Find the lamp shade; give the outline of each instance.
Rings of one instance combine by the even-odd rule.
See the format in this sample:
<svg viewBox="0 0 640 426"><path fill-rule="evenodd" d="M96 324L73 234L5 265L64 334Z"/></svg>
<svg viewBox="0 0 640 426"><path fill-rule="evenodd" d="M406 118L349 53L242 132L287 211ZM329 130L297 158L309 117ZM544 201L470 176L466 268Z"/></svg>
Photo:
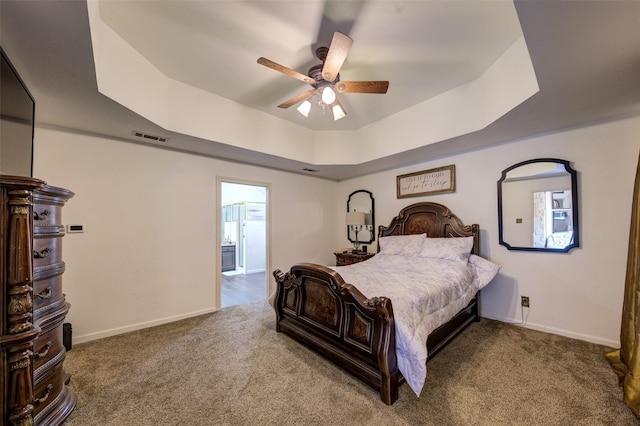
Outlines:
<svg viewBox="0 0 640 426"><path fill-rule="evenodd" d="M336 101L332 108L333 115L334 117L334 121L336 121L346 116L346 113L342 107L343 106Z"/></svg>
<svg viewBox="0 0 640 426"><path fill-rule="evenodd" d="M327 105L329 105L333 104L336 98L335 92L333 91L331 87L327 86L322 90L321 97L322 101Z"/></svg>
<svg viewBox="0 0 640 426"><path fill-rule="evenodd" d="M348 226L357 225L364 225L365 223L365 213L363 212L358 212L354 211L352 212L347 212L346 217L346 223Z"/></svg>
<svg viewBox="0 0 640 426"><path fill-rule="evenodd" d="M310 104L309 100L306 100L300 104L297 109L303 116L308 117L311 107L311 102Z"/></svg>

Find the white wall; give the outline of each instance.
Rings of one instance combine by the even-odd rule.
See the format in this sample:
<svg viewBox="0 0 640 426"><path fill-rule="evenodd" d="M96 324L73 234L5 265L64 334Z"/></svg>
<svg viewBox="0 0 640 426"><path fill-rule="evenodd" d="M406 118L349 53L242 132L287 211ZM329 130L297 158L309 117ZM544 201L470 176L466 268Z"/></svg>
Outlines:
<svg viewBox="0 0 640 426"><path fill-rule="evenodd" d="M282 172L96 137L41 128L36 128L33 175L53 185L70 189L76 194L63 209L63 224L84 224L85 233L65 235L63 257L67 267L63 280L64 290L72 307L67 320L73 324L75 342L81 342L212 311L219 305L214 290L216 280L215 265L219 252L216 246L216 219L219 209L216 205L216 176L271 183L271 246L269 271L278 268L285 270L298 261L331 263L336 237L326 229L335 229L338 225L335 213L337 200L334 182Z"/></svg>
<svg viewBox="0 0 640 426"><path fill-rule="evenodd" d="M466 224L477 223L481 226L481 254L502 266L501 272L482 293L482 316L512 323L523 323L520 294L531 298L531 308L524 313L525 326L616 347L619 340L633 186L640 145L640 115L630 118L583 127L507 143L485 149L425 162L413 166L375 174L339 183L336 217L344 217L344 202L352 191L362 189L371 190L375 199L376 225L386 225L401 208L414 202L431 201L448 205ZM567 254L509 251L498 243L497 184L503 169L525 160L548 157L570 160L578 173L578 188L581 235L581 246ZM396 199L396 175L443 166L456 164L456 193L401 199ZM340 246L349 246L341 225L335 229Z"/></svg>

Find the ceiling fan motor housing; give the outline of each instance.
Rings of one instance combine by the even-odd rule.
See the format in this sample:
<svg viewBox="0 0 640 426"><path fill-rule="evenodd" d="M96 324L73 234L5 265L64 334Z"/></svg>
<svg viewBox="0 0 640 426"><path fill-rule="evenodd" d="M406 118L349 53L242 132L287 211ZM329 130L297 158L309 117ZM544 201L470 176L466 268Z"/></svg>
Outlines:
<svg viewBox="0 0 640 426"><path fill-rule="evenodd" d="M329 49L329 48L323 46L316 49L316 57L322 61L324 63L325 60L327 56Z"/></svg>
<svg viewBox="0 0 640 426"><path fill-rule="evenodd" d="M316 87L319 82L327 81L323 78L322 74L323 64L319 64L310 68L307 75L316 81ZM340 74L337 74L336 79L329 83L337 83L340 79Z"/></svg>

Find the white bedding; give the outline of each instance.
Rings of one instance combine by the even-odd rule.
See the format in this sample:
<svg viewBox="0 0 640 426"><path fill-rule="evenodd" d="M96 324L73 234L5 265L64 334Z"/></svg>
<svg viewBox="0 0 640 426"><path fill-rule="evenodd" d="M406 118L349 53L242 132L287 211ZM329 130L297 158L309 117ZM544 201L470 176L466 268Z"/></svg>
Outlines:
<svg viewBox="0 0 640 426"><path fill-rule="evenodd" d="M425 382L427 353L426 343L428 335L439 326L448 321L469 303L481 286L475 266L470 263L440 259L378 254L369 260L351 265L331 268L339 273L346 282L354 285L368 298L383 296L391 299L394 313L396 332L396 351L399 369L414 392L419 396Z"/></svg>

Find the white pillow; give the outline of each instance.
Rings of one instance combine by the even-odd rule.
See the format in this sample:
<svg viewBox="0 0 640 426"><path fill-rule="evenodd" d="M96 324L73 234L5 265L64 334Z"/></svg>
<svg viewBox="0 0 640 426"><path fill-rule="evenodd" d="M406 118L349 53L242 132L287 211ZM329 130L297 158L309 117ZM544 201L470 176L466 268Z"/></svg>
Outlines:
<svg viewBox="0 0 640 426"><path fill-rule="evenodd" d="M418 257L446 259L454 261L467 262L473 246L474 238L472 237L453 237L449 238L426 238L423 242L422 247L419 253Z"/></svg>
<svg viewBox="0 0 640 426"><path fill-rule="evenodd" d="M501 266L494 263L477 255L471 254L469 258L469 262L473 267L476 273L476 279L474 279L474 284L479 291L486 286L495 276L498 272L500 270Z"/></svg>
<svg viewBox="0 0 640 426"><path fill-rule="evenodd" d="M403 235L388 236L379 238L380 254L393 255L402 255L412 257L416 257L420 251L424 240L426 239L426 233L421 234Z"/></svg>

